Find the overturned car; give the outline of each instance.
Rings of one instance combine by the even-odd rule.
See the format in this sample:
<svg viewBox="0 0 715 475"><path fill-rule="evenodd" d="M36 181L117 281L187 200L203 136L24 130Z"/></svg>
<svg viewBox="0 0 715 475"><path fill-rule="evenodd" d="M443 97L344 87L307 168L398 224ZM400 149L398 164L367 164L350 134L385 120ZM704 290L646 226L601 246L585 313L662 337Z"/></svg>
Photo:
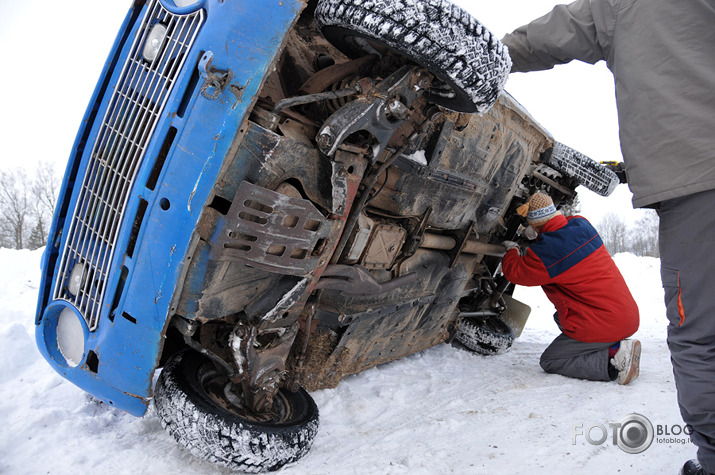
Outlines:
<svg viewBox="0 0 715 475"><path fill-rule="evenodd" d="M514 300L499 267L503 240L525 241L526 222L514 211L535 190L545 190L562 206L573 202L577 184L607 195L619 181L613 172L556 141L502 89L511 64L506 50L475 18L445 0L135 0L119 33L83 121L69 161L43 261L43 276L36 319L38 347L50 364L67 379L103 401L138 416L144 414L152 398L165 428L194 455L244 471L274 470L306 454L318 430L318 410L308 391L336 386L344 377L451 340L484 355L507 350L527 319L529 308Z"/></svg>

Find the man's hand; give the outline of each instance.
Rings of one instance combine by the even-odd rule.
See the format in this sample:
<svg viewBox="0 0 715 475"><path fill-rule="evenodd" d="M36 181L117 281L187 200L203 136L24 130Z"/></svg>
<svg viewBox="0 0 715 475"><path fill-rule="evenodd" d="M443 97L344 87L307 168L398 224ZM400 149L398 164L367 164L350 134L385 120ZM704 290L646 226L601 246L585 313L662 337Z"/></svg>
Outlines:
<svg viewBox="0 0 715 475"><path fill-rule="evenodd" d="M627 173L625 163L621 162L611 161L600 161L601 164L615 172L618 177L621 184L628 183L627 177Z"/></svg>

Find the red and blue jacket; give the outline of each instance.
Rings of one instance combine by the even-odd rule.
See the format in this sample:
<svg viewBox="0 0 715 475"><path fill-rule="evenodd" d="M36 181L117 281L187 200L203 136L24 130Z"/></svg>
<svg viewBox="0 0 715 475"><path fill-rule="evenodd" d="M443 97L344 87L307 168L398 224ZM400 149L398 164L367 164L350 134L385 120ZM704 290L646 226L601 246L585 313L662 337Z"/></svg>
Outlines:
<svg viewBox="0 0 715 475"><path fill-rule="evenodd" d="M567 217L557 215L542 226L539 237L527 250L521 257L517 249L508 250L502 261L503 274L511 283L527 286L540 285L556 308L561 329L568 336L581 342L617 342L630 336L637 331L639 324L639 311L625 281L605 247L598 233L585 218L579 216Z"/></svg>

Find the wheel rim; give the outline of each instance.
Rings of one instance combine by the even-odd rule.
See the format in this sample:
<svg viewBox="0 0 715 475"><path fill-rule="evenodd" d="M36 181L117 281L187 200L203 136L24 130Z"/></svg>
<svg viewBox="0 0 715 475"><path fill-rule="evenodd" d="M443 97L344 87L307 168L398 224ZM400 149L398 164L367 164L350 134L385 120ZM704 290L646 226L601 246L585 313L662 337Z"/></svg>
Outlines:
<svg viewBox="0 0 715 475"><path fill-rule="evenodd" d="M267 413L257 413L244 406L242 395L234 390L236 386L226 375L212 364L207 362L199 366L197 378L200 385L206 396L216 405L242 419L252 422L276 425L289 423L293 416L293 407L283 391L278 391L273 400L273 408Z"/></svg>

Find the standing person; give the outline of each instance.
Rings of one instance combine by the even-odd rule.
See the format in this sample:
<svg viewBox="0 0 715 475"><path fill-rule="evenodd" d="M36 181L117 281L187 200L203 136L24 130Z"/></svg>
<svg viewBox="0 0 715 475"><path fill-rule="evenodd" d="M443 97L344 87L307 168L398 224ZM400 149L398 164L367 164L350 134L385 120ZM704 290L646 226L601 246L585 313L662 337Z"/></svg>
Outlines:
<svg viewBox="0 0 715 475"><path fill-rule="evenodd" d="M540 364L545 371L571 377L600 381L617 380L619 384L627 384L638 377L641 349L640 341L625 339L637 331L639 324L638 308L623 278L597 232L584 217L576 216L567 218L557 211L551 198L540 192L534 194L518 211L539 234L538 238L526 251L524 257L519 254L517 244L508 241L504 243L508 250L502 261L502 269L505 277L512 283L528 286L540 285L556 308L555 320L562 332L542 354Z"/></svg>
<svg viewBox="0 0 715 475"><path fill-rule="evenodd" d="M503 39L513 62L512 72L543 70L577 59L592 64L604 59L615 78L621 145L634 206L657 208L660 218L661 273L669 322L668 339L681 413L685 422L693 428L692 440L698 447L698 460L687 461L680 473L691 474L715 473L715 295L712 291L712 276L715 269L714 237L715 219L712 209L715 198L715 36L715 2L711 0L579 0L568 5L558 5L550 13L514 31Z"/></svg>

